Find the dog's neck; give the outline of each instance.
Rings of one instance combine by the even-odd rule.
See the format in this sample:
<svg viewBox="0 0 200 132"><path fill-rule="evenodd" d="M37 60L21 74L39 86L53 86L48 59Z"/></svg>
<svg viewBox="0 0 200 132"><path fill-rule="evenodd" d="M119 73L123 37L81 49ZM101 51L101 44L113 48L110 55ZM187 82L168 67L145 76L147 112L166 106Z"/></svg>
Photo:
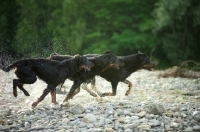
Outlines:
<svg viewBox="0 0 200 132"><path fill-rule="evenodd" d="M74 60L74 58L68 60L67 59L65 64L67 67L66 68L70 69L68 71L70 74L72 76L78 72L79 72L79 67L78 62Z"/></svg>
<svg viewBox="0 0 200 132"><path fill-rule="evenodd" d="M140 61L137 56L137 54L133 54L133 55L124 56L123 58L124 66L125 64L127 68L132 71L132 70L135 71L139 69L140 69Z"/></svg>

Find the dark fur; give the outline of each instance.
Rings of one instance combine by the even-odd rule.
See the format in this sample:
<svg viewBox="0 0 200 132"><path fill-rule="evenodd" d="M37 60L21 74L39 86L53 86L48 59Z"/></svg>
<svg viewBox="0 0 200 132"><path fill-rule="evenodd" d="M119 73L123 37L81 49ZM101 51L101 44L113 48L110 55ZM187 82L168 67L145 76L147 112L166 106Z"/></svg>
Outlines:
<svg viewBox="0 0 200 132"><path fill-rule="evenodd" d="M112 69L105 70L107 71L105 72L101 72L100 75L101 77L106 79L107 81L111 82L112 88L112 93L106 93L100 94L101 97L108 96L116 96L117 86L119 82L123 82L126 84L128 84L129 88L126 92L125 95L128 96L132 88L132 84L129 80L125 79L128 77L134 72L140 69L152 70L150 69L155 67L155 65L150 61L149 57L144 54L140 52L137 53L139 54L135 54L127 56L118 56L118 59L122 61L124 64L125 65L118 70ZM92 79L87 81L87 83L91 83L91 85L95 85L95 78ZM93 93L92 96L95 96L95 94L87 88L87 84L84 84L85 90L86 90L90 93ZM97 93L101 93L96 90L96 87L94 87ZM97 56L96 54L93 56ZM91 53L90 58L92 55Z"/></svg>
<svg viewBox="0 0 200 132"><path fill-rule="evenodd" d="M19 79L13 79L13 93L16 98L17 94L17 87L21 90L23 91L26 96L29 96L29 93L23 88L23 84L33 84L37 79L37 77L41 79L45 82L47 83L47 87L43 92L43 94L39 97L37 101L32 104L33 107L37 106L38 103L42 101L49 92L51 93L52 99L52 103L56 103L56 96L55 89L58 85L63 83L66 79L74 75L78 72L84 69L89 71L89 68L93 66L93 63L92 63L85 58L87 57L79 56L75 56L75 57L68 60L60 61L53 61L46 59L28 59L20 60L8 66L2 68L5 72L9 72L11 69L16 68L15 73L18 78Z"/></svg>
<svg viewBox="0 0 200 132"><path fill-rule="evenodd" d="M104 78L108 81L111 82L112 88L112 93L104 93L100 96L102 97L107 96L116 96L117 86L120 81L125 83L129 85L129 89L127 90L125 95L127 96L130 92L132 87L132 83L125 79L128 77L134 72L140 69L152 70L150 69L155 67L155 65L150 61L149 57L144 54L140 52L137 53L139 54L135 54L127 56L118 57L118 59L122 61L124 64L125 65L118 70L110 69L105 72L103 72L99 75Z"/></svg>
<svg viewBox="0 0 200 132"><path fill-rule="evenodd" d="M119 67L123 66L123 63L117 59L117 57L109 52L105 52L103 55L92 57L94 58L88 58L90 61L94 63L94 67L90 69L92 70L88 72L80 72L71 78L75 81L74 82L68 94L64 100L64 102L69 100L70 99L80 91L80 85L90 79L94 78L95 76L100 74L106 70L107 72L107 69L119 69ZM62 58L64 59L68 59L69 55L66 55L66 58ZM55 55L54 58L55 59L56 59ZM61 57L59 58L58 56L59 60ZM61 56L63 57L62 54ZM79 91L76 91L77 90Z"/></svg>

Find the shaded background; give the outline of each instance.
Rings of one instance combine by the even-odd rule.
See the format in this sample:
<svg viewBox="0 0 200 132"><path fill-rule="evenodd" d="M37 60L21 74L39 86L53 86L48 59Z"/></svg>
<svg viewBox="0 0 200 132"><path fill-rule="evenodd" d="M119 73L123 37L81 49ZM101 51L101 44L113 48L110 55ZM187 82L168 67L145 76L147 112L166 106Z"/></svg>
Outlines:
<svg viewBox="0 0 200 132"><path fill-rule="evenodd" d="M13 60L30 57L47 57L54 52L61 54L78 54L101 53L106 50L110 50L117 55L127 55L137 53L138 50L150 56L153 61L158 63L158 68L164 68L175 65L179 65L183 61L189 60L200 61L200 0L109 0L107 1L97 0L29 0L8 0L4 1L1 1L0 8L0 55L9 55Z"/></svg>

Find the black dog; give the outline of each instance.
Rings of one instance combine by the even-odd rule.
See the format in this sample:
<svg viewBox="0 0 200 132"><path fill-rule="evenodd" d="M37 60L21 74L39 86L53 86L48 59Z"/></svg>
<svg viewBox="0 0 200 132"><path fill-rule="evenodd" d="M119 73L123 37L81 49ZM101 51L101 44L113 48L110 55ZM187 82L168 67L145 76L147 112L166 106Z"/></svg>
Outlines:
<svg viewBox="0 0 200 132"><path fill-rule="evenodd" d="M91 71L87 72L80 72L78 73L74 76L71 78L75 81L74 82L68 94L64 100L63 102L67 101L77 94L80 90L80 85L88 80L93 78L97 75L101 74L102 73L108 69L115 69L117 71L121 66L122 68L123 64L120 60L118 60L116 56L111 53L107 51L102 55L93 57L88 60L94 63L94 67L91 68ZM55 55L59 58L54 57L51 56L53 60L54 59L63 60L60 58L66 59L68 59L69 55L66 55L66 58L62 55L59 57L59 55Z"/></svg>
<svg viewBox="0 0 200 132"><path fill-rule="evenodd" d="M151 68L155 68L155 65L150 61L149 57L144 54L140 52L137 53L139 54L135 54L127 56L118 56L118 59L122 61L124 64L125 65L118 70L110 69L109 68L106 72L102 72L101 71L100 76L104 78L108 81L111 82L112 88L112 93L106 93L100 94L101 97L108 96L116 96L117 86L119 82L123 82L126 84L128 84L129 89L127 90L125 94L126 96L129 95L130 92L132 88L132 84L129 80L125 79L128 77L134 72L140 69L145 69L151 71ZM91 85L95 85L95 78L92 79L87 81L87 83L91 83ZM86 89L87 85L88 84L84 84L84 88L87 92L92 93L92 91L90 91L87 87ZM97 89L96 91L96 87L94 87L96 92L99 93L100 93ZM95 92L94 94L93 92L92 96L96 96ZM91 54L88 56L92 57L93 55ZM94 56L97 56L95 53Z"/></svg>
<svg viewBox="0 0 200 132"><path fill-rule="evenodd" d="M32 104L32 107L36 107L38 103L42 101L49 92L51 93L52 101L52 103L56 104L56 94L55 89L57 85L64 83L65 80L70 77L74 75L78 72L82 70L84 70L89 71L90 69L93 65L93 63L87 60L86 57L80 56L76 56L68 60L60 61L53 61L46 59L28 59L20 60L8 66L2 68L5 72L9 72L11 69L16 68L15 73L18 78L19 79L13 79L13 93L16 98L17 94L17 87L21 90L23 91L26 96L30 96L28 92L23 88L23 84L33 84L37 79L37 77L47 83L47 87L43 92L43 94L39 97L37 101Z"/></svg>
<svg viewBox="0 0 200 132"><path fill-rule="evenodd" d="M105 72L100 73L100 76L104 78L108 81L111 82L112 88L112 93L105 93L101 94L101 97L108 96L116 96L117 86L120 81L125 83L129 85L129 89L126 91L125 95L127 96L130 92L132 87L132 83L126 79L128 77L134 72L140 69L145 69L150 71L152 70L150 69L155 67L155 64L151 63L149 57L144 54L140 52L136 53L138 54L135 54L127 56L118 57L118 59L122 61L124 64L125 65L118 70L116 70L110 69Z"/></svg>

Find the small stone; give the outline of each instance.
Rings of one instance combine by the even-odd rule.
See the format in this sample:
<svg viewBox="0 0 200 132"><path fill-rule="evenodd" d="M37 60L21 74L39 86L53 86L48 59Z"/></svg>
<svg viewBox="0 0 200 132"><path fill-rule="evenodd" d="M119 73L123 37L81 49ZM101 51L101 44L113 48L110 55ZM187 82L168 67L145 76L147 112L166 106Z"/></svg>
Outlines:
<svg viewBox="0 0 200 132"><path fill-rule="evenodd" d="M124 125L124 129L132 129L136 127L138 125L135 123L131 124L128 124Z"/></svg>
<svg viewBox="0 0 200 132"><path fill-rule="evenodd" d="M200 131L200 125L198 126L193 126L193 130L198 131Z"/></svg>
<svg viewBox="0 0 200 132"><path fill-rule="evenodd" d="M195 96L195 93L193 92L183 92L182 95L193 96Z"/></svg>
<svg viewBox="0 0 200 132"><path fill-rule="evenodd" d="M144 111L142 111L136 114L135 115L141 118L145 116L146 114L146 112Z"/></svg>
<svg viewBox="0 0 200 132"><path fill-rule="evenodd" d="M148 107L150 115L151 114L157 115L161 115L166 112L165 111L165 110L163 106L164 105L157 104L153 104Z"/></svg>
<svg viewBox="0 0 200 132"><path fill-rule="evenodd" d="M200 122L200 111L194 111L192 115L195 121L196 120L198 122Z"/></svg>
<svg viewBox="0 0 200 132"><path fill-rule="evenodd" d="M4 119L0 119L0 125L6 125L6 121Z"/></svg>
<svg viewBox="0 0 200 132"><path fill-rule="evenodd" d="M193 132L193 128L192 127L188 127L183 131L186 132Z"/></svg>
<svg viewBox="0 0 200 132"><path fill-rule="evenodd" d="M4 109L6 110L0 110L0 116L5 116L9 114L10 112L10 110L8 109Z"/></svg>
<svg viewBox="0 0 200 132"><path fill-rule="evenodd" d="M125 123L125 119L122 117L116 120L121 123Z"/></svg>
<svg viewBox="0 0 200 132"><path fill-rule="evenodd" d="M125 131L123 132L134 132L130 129L125 129Z"/></svg>
<svg viewBox="0 0 200 132"><path fill-rule="evenodd" d="M92 123L96 121L96 119L95 115L91 114L87 114L87 115L83 117L82 121L86 123Z"/></svg>
<svg viewBox="0 0 200 132"><path fill-rule="evenodd" d="M181 108L180 111L187 111L187 108Z"/></svg>
<svg viewBox="0 0 200 132"><path fill-rule="evenodd" d="M149 123L148 123L151 127L160 126L161 124L161 122L157 120L149 120Z"/></svg>
<svg viewBox="0 0 200 132"><path fill-rule="evenodd" d="M14 124L13 123L13 121L11 120L7 120L7 124L10 125Z"/></svg>
<svg viewBox="0 0 200 132"><path fill-rule="evenodd" d="M105 132L113 132L115 131L111 128L105 128Z"/></svg>
<svg viewBox="0 0 200 132"><path fill-rule="evenodd" d="M84 113L86 109L82 106L79 104L75 105L74 106L70 108L70 112L76 115Z"/></svg>
<svg viewBox="0 0 200 132"><path fill-rule="evenodd" d="M140 125L136 127L144 129L150 129L152 127L149 125Z"/></svg>
<svg viewBox="0 0 200 132"><path fill-rule="evenodd" d="M175 128L177 128L181 125L178 123L172 122L170 125L170 127Z"/></svg>
<svg viewBox="0 0 200 132"><path fill-rule="evenodd" d="M167 113L163 113L168 117L172 117L173 115L173 113L171 112L165 112Z"/></svg>
<svg viewBox="0 0 200 132"><path fill-rule="evenodd" d="M28 122L25 122L24 125L26 129L30 128L31 126L32 125Z"/></svg>
<svg viewBox="0 0 200 132"><path fill-rule="evenodd" d="M10 127L8 126L1 126L0 131L3 132L10 132Z"/></svg>

